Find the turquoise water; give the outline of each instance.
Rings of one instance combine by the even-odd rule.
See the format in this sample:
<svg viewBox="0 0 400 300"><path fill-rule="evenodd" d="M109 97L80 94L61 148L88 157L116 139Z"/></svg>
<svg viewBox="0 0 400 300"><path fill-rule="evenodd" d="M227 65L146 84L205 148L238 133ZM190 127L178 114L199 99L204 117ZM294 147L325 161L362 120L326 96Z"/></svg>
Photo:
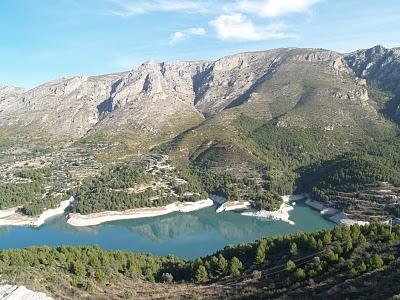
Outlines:
<svg viewBox="0 0 400 300"><path fill-rule="evenodd" d="M333 228L334 224L321 217L318 212L298 203L290 214L290 219L294 221L297 225L292 225L279 221L269 221L243 216L235 212L215 213L215 206L191 213L175 213L158 217L133 220L118 221L106 223L96 226L78 228L68 225L63 216L54 218L40 228L18 227L0 227L0 249L18 248L43 245L51 246L70 245L98 245L105 249L131 250L137 252L146 252L158 255L165 255L172 254L182 258L194 258L211 254L229 244L236 244L242 242L250 242L263 237L292 233L300 231L315 231L321 229Z"/></svg>

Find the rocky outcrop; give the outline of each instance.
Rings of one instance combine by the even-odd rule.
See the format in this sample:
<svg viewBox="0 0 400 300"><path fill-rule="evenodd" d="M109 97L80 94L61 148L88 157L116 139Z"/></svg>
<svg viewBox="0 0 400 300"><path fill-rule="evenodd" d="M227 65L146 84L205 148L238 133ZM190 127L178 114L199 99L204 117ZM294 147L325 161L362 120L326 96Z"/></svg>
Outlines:
<svg viewBox="0 0 400 300"><path fill-rule="evenodd" d="M366 89L362 89L352 90L345 92L341 92L340 90L334 89L330 89L329 92L331 96L339 99L344 100L355 101L360 100L361 102L370 100L369 99L368 92Z"/></svg>
<svg viewBox="0 0 400 300"><path fill-rule="evenodd" d="M325 63L329 66L331 71L336 74L339 72L346 71L347 67L342 54L336 52L324 50L311 50L307 53L308 52L304 53L294 56L292 59L296 61L319 62Z"/></svg>
<svg viewBox="0 0 400 300"><path fill-rule="evenodd" d="M389 49L379 45L369 49L361 50L356 51L345 56L345 61L357 77L364 79L370 85L376 86L383 90L391 92L393 94L394 98L390 104L389 113L400 121L400 83L400 53L399 48Z"/></svg>
<svg viewBox="0 0 400 300"><path fill-rule="evenodd" d="M54 299L50 297L45 294L46 293L36 292L30 290L23 286L4 284L6 285L0 285L0 299L4 299L5 300L7 299L12 300L50 300Z"/></svg>

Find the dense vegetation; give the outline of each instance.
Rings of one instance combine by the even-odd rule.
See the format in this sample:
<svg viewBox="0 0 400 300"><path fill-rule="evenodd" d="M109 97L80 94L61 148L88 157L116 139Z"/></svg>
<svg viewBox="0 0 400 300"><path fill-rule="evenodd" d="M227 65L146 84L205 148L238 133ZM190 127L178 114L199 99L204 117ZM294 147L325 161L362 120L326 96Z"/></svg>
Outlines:
<svg viewBox="0 0 400 300"><path fill-rule="evenodd" d="M0 271L4 278L18 278L19 273L35 271L47 272L50 270L68 275L70 285L90 291L94 286L109 283L122 277L142 279L150 282L157 281L161 282L184 281L206 284L213 282L217 283L227 277L230 281L230 287L235 282L240 282L246 279L247 289L241 291L241 297L274 297L307 291L308 295L326 292L327 286L321 291L317 286L326 284L327 278L330 285L339 285L348 280L353 280L368 273L389 268L399 268L397 259L400 254L400 226L394 227L392 233L387 226L374 224L368 226L336 227L332 230L312 233L300 233L288 236L270 237L251 243L228 246L213 255L191 261L179 259L175 257L157 257L145 254L138 254L120 251L104 251L97 247L60 247L54 248L44 247L13 250L4 250L0 252ZM391 290L381 291L386 297L400 292L397 285L392 285ZM353 289L352 294L358 294Z"/></svg>
<svg viewBox="0 0 400 300"><path fill-rule="evenodd" d="M167 188L153 189L153 184L162 179L162 176L157 176L150 173L146 172L140 167L134 164L125 164L105 170L96 177L88 179L80 186L74 190L69 192L77 198L73 210L82 214L109 210L123 210L140 207L160 206L172 203L178 200L177 194L173 194Z"/></svg>
<svg viewBox="0 0 400 300"><path fill-rule="evenodd" d="M298 192L309 192L314 199L330 204L341 193L356 193L352 196L357 197L357 193L369 185L387 182L396 187L400 187L400 141L397 133L392 131L383 137L372 133L366 133L362 135L356 135L351 141L338 131L335 136L330 132L317 129L286 128L277 126L271 122L265 123L242 114L236 121L236 125L247 148L263 162L269 189L282 195L283 194ZM388 206L385 210L396 215L398 211L397 207ZM366 201L375 201L374 197L369 197ZM345 203L338 208L346 208Z"/></svg>
<svg viewBox="0 0 400 300"><path fill-rule="evenodd" d="M302 182L304 189L310 192L312 197L317 200L328 203L340 192L355 192L368 184L379 182L389 182L400 187L400 169L385 165L375 157L370 155L346 154L333 160L316 163L304 170L302 178Z"/></svg>
<svg viewBox="0 0 400 300"><path fill-rule="evenodd" d="M282 201L279 195L269 191L267 186L247 178L240 178L226 174L215 174L204 169L192 166L182 166L160 172L152 173L133 163L127 163L106 170L94 178L88 179L79 187L68 193L75 196L77 200L73 207L73 211L85 214L107 210L124 210L133 208L162 206L179 201L195 201L208 198L208 194L215 194L223 196L230 200L252 200L255 206L260 209L273 210L278 208ZM162 182L162 186L156 186Z"/></svg>
<svg viewBox="0 0 400 300"><path fill-rule="evenodd" d="M339 134L334 134L317 129L289 128L279 127L272 122L265 122L254 119L242 113L235 122L241 141L249 151L255 155L262 161L263 167L268 178L270 189L282 195L287 194L292 194L296 187L296 181L299 175L297 171L298 168L310 165L314 162L323 160L334 157L343 151L346 151L347 147L344 142L344 138Z"/></svg>
<svg viewBox="0 0 400 300"><path fill-rule="evenodd" d="M189 167L179 167L179 173L188 183L188 188L194 190L201 191L205 191L209 194L213 194L222 196L231 201L242 200L251 200L258 209L273 210L278 209L282 201L281 197L276 193L269 190L269 186L262 181L257 182L256 180L248 178L242 178L227 174L215 174L205 169L193 166Z"/></svg>
<svg viewBox="0 0 400 300"><path fill-rule="evenodd" d="M27 215L39 215L43 210L57 206L61 200L62 196L60 195L53 195L50 191L46 191L45 188L47 181L46 177L50 174L48 169L43 168L41 169L26 169L15 174L15 178L21 182L13 182L0 184L0 209L4 209L18 206L22 206L21 211L22 212Z"/></svg>

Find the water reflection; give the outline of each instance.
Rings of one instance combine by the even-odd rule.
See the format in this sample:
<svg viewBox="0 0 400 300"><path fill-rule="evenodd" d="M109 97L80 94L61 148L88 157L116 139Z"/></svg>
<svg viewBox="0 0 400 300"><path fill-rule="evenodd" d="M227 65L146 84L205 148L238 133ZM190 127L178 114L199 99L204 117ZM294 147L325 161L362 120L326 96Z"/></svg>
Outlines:
<svg viewBox="0 0 400 300"><path fill-rule="evenodd" d="M57 217L39 228L15 227L0 227L0 249L25 247L36 245L47 245L51 246L66 245L91 245L96 244L106 249L118 249L152 253L158 255L174 254L180 257L192 258L212 253L228 244L253 241L262 237L267 236L290 233L298 231L310 231L332 227L333 224L322 218L319 213L301 205L297 205L291 213L291 219L297 224L293 226L279 221L265 221L250 217L246 217L234 212L215 213L215 207L210 207L197 212L185 213L177 213L151 218L110 222L95 226L85 227L72 227L66 223L64 216Z"/></svg>

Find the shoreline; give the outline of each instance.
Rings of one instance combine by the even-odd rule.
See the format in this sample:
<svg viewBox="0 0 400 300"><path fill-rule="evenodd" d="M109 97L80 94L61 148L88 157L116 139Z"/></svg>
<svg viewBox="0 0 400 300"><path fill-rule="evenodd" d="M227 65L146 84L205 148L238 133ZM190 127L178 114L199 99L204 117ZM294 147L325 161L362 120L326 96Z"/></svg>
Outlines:
<svg viewBox="0 0 400 300"><path fill-rule="evenodd" d="M289 212L295 208L291 205L291 203L305 198L303 194L296 194L294 195L285 195L281 197L283 201L279 209L274 211L260 210L251 209L241 213L242 215L247 216L262 218L275 221L282 221L287 223L290 225L295 225L295 222L289 219L290 217Z"/></svg>
<svg viewBox="0 0 400 300"><path fill-rule="evenodd" d="M74 200L74 197L71 196L68 200L61 201L59 206L53 209L48 209L38 216L33 217L20 214L17 210L21 207L16 207L0 211L0 226L22 226L39 227L45 223L49 219L55 216L60 215L64 213L67 207L69 207Z"/></svg>
<svg viewBox="0 0 400 300"><path fill-rule="evenodd" d="M251 203L248 201L225 201L216 209L216 213L219 213L227 211L231 211L244 210L251 209Z"/></svg>
<svg viewBox="0 0 400 300"><path fill-rule="evenodd" d="M210 195L208 199L194 202L177 202L161 207L150 207L138 208L122 211L106 211L84 215L77 213L72 213L68 214L66 221L69 225L76 227L81 227L98 225L103 223L121 220L135 219L155 217L177 212L185 213L195 211L218 204L217 213L228 211L240 211L243 216L255 217L275 221L282 221L294 226L295 224L290 218L289 212L295 208L290 203L301 200L308 206L318 211L329 220L341 226L358 224L363 225L369 224L369 222L350 219L347 214L317 201L311 199L307 193L303 194L287 195L281 196L282 200L281 206L276 211L258 210L254 209L251 205L251 201L228 201L223 197L215 195ZM19 226L40 227L49 219L55 216L63 214L75 199L71 197L67 200L62 201L58 207L53 209L48 209L38 216L32 217L24 215L18 212L19 207L0 210L0 226Z"/></svg>
<svg viewBox="0 0 400 300"><path fill-rule="evenodd" d="M107 211L85 215L77 213L70 213L68 216L67 223L72 226L76 227L93 226L112 221L133 219L146 218L160 216L176 212L182 212L184 213L199 210L214 205L213 200L209 199L201 200L194 202L177 202L161 207L150 207L138 208L122 211Z"/></svg>
<svg viewBox="0 0 400 300"><path fill-rule="evenodd" d="M243 211L241 215L245 216L261 218L276 221L282 221L287 223L291 225L296 225L290 218L289 212L295 208L289 203L300 200L305 198L305 194L297 194L293 195L287 195L281 196L282 200L281 206L276 211L258 210L254 209L249 201L228 201L223 203L217 208L216 212L219 213L226 211Z"/></svg>
<svg viewBox="0 0 400 300"><path fill-rule="evenodd" d="M322 215L326 216L329 220L341 226L349 226L357 224L360 225L367 225L371 222L366 221L362 221L349 218L347 214L334 208L328 206L321 202L314 200L311 199L308 194L305 194L306 198L305 204L314 209L319 211L321 215Z"/></svg>

